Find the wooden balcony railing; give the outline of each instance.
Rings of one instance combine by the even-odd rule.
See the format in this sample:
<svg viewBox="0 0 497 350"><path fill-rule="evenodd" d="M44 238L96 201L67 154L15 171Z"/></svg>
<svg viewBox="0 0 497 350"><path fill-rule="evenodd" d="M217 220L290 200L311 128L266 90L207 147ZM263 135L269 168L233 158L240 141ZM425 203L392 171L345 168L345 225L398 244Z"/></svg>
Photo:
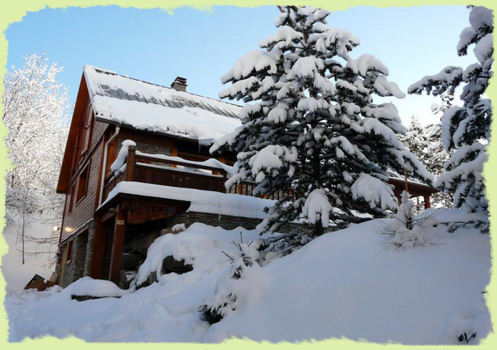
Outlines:
<svg viewBox="0 0 497 350"><path fill-rule="evenodd" d="M106 179L104 189L104 198L106 198L112 189L121 181L134 181L153 184L212 191L252 196L257 183L249 182L243 182L233 185L227 190L224 186L230 175L226 170L220 167L214 167L184 160L171 159L171 157L159 157L136 152L135 146L129 146L126 163L124 171L115 171ZM264 195L264 198L273 199L279 199L280 194L278 193L269 197Z"/></svg>

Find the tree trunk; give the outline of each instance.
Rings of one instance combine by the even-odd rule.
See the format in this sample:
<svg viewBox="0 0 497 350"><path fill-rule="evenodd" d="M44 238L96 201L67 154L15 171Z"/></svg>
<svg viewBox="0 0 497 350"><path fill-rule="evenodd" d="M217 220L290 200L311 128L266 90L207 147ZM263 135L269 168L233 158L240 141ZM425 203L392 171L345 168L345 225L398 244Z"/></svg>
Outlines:
<svg viewBox="0 0 497 350"><path fill-rule="evenodd" d="M315 151L312 161L313 173L313 175L316 188L319 188L321 173L321 166L319 156ZM323 234L323 228L321 220L317 220L315 223L314 228L314 236L319 236Z"/></svg>
<svg viewBox="0 0 497 350"><path fill-rule="evenodd" d="M314 231L314 236L321 236L324 232L322 224L320 220L315 222Z"/></svg>
<svg viewBox="0 0 497 350"><path fill-rule="evenodd" d="M25 195L23 200L22 215L21 238L22 242L22 263L24 266L25 262L25 237L26 217L26 195Z"/></svg>

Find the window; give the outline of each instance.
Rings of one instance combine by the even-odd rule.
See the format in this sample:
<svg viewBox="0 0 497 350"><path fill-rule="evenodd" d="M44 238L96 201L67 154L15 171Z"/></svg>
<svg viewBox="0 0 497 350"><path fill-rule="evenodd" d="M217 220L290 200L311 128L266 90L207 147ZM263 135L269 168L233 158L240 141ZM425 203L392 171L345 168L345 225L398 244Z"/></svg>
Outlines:
<svg viewBox="0 0 497 350"><path fill-rule="evenodd" d="M91 137L92 121L92 111L91 104L88 104L86 108L85 113L83 119L81 141L81 153L85 152L89 149Z"/></svg>
<svg viewBox="0 0 497 350"><path fill-rule="evenodd" d="M72 186L70 193L68 197L68 213L71 213L73 209L73 203L75 188L76 187Z"/></svg>
<svg viewBox="0 0 497 350"><path fill-rule="evenodd" d="M77 194L76 203L78 203L82 198L86 196L87 192L89 173L90 164L80 173L77 186Z"/></svg>
<svg viewBox="0 0 497 350"><path fill-rule="evenodd" d="M79 129L78 137L76 141L75 148L73 166L73 171L77 171L79 163L83 161L83 154L88 151L91 141L91 135L93 120L93 116L92 109L90 104L88 104L85 109Z"/></svg>

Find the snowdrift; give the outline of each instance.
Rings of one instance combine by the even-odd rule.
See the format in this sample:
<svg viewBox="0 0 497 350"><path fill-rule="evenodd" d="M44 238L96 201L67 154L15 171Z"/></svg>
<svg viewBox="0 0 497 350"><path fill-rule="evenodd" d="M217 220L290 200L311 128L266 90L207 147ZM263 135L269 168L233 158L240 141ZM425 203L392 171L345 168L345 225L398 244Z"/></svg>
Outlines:
<svg viewBox="0 0 497 350"><path fill-rule="evenodd" d="M159 276L158 282L133 292L113 291L121 298L107 298L78 302L69 298L67 292L55 288L46 292L25 292L7 297L5 304L9 318L9 341L20 341L26 337L50 335L61 338L72 335L90 342L220 342L230 337L247 338L257 341L291 342L345 337L357 341L363 339L372 342L385 343L390 341L405 344L457 344L465 332L469 343L475 343L486 337L492 328L483 293L488 283L491 264L489 235L470 228L461 228L449 234L446 225L426 226L432 245L401 248L391 245L392 235L386 234L385 228L392 220L372 220L346 229L323 235L292 254L272 261L244 280L243 275L237 286L237 308L213 326L201 320L198 306L216 297L216 286L223 285L231 267L225 253L231 254L237 249L232 241L240 242L240 231L245 243L258 238L256 232L239 229L229 231L200 224L193 225L180 234L160 237L150 248L149 256L140 273L144 276L155 271L162 257L172 255L193 264L193 271L179 275L172 273ZM442 222L452 220L462 213L457 210L430 210L424 214ZM80 286L110 290L109 286L95 286L103 281L86 281Z"/></svg>

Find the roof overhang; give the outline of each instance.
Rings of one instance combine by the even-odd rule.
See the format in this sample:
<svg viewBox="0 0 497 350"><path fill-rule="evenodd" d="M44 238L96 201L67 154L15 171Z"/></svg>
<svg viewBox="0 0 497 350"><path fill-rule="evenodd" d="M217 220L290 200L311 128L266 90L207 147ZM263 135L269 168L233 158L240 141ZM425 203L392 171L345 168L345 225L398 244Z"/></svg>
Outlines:
<svg viewBox="0 0 497 350"><path fill-rule="evenodd" d="M208 146L204 144L199 140L195 138L186 136L182 136L177 134L169 133L162 131L153 130L139 129L129 124L128 124L113 120L111 120L102 117L97 114L94 120L104 123L118 127L125 128L132 130L136 130L142 132L156 135L163 136L174 139L188 142Z"/></svg>
<svg viewBox="0 0 497 350"><path fill-rule="evenodd" d="M439 192L438 190L429 185L410 181L407 181L407 188L409 193L416 196L424 194L428 194L430 195ZM388 183L392 184L399 188L405 188L406 184L405 180L390 177L388 181Z"/></svg>
<svg viewBox="0 0 497 350"><path fill-rule="evenodd" d="M161 205L165 205L176 208L182 212L187 211L191 204L191 202L187 201L154 197L143 195L123 193L120 192L104 203L96 209L96 214L99 215L105 214L109 209L114 207L121 203L131 200L136 199L144 200L153 203L160 203Z"/></svg>

